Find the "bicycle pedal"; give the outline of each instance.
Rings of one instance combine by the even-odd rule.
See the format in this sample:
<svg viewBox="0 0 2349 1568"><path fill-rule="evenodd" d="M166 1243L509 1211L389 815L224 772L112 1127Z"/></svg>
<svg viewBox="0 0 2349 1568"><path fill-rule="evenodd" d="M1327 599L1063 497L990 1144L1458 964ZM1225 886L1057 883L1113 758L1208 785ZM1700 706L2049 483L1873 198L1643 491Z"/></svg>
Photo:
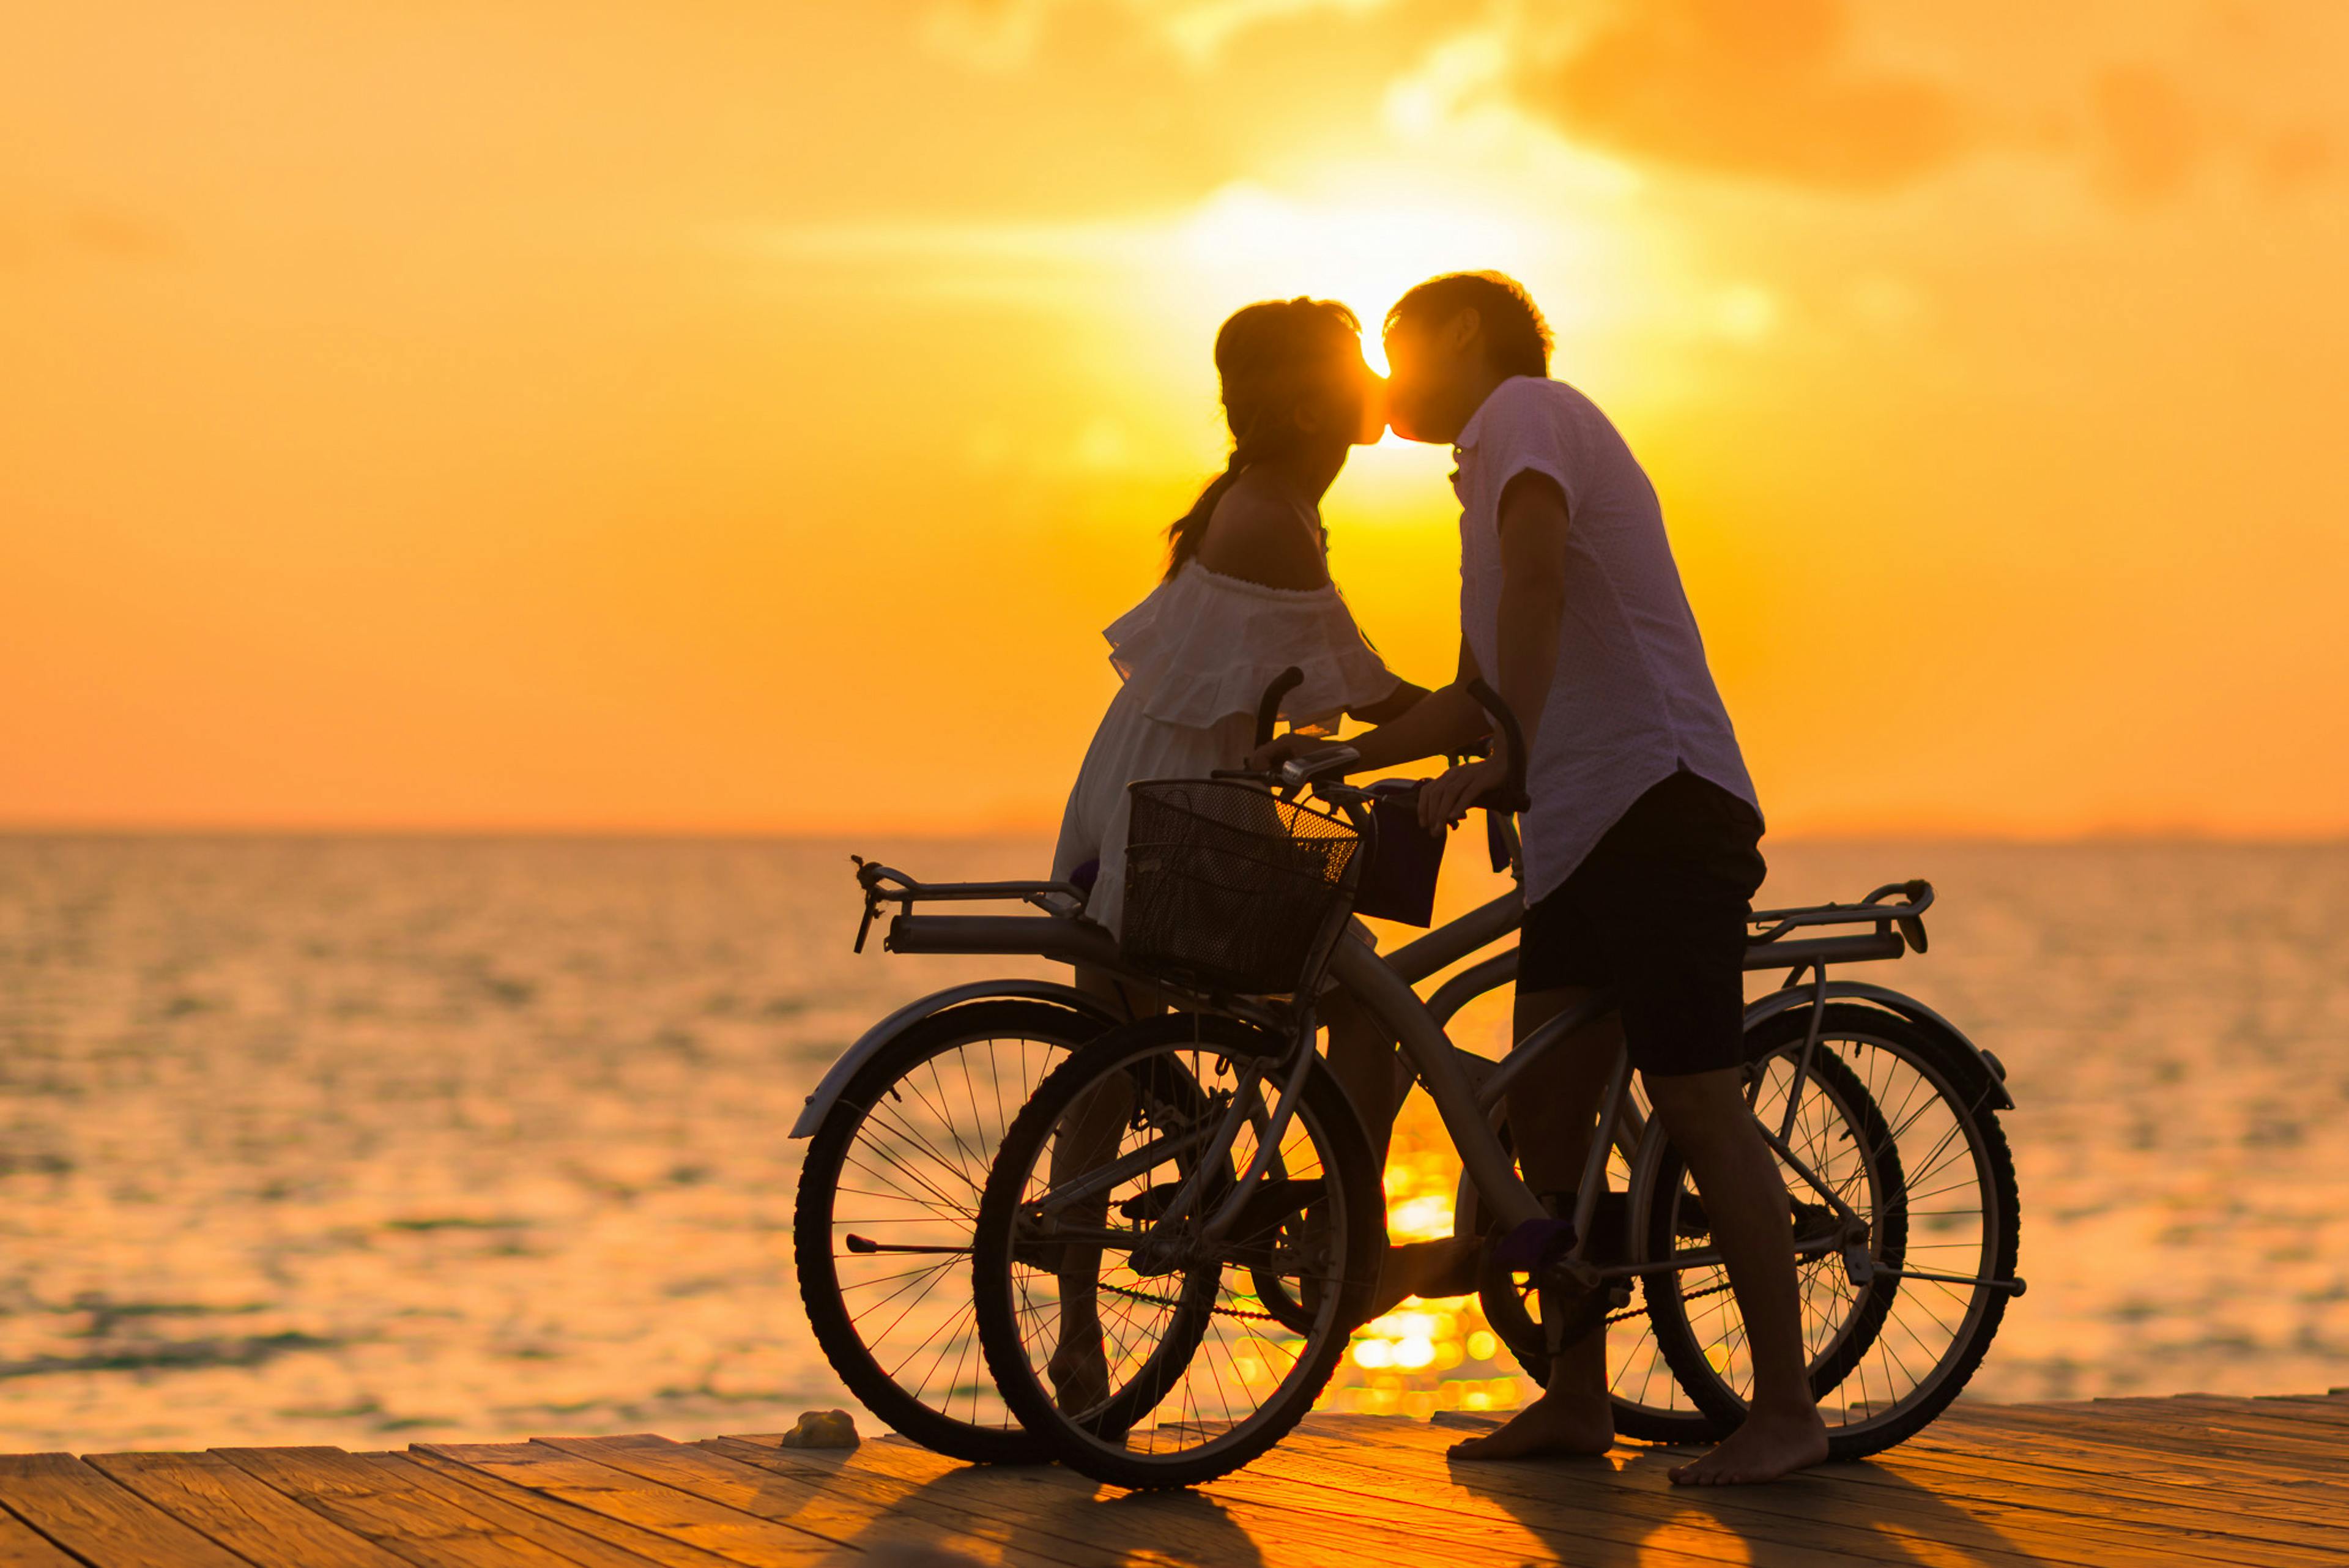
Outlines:
<svg viewBox="0 0 2349 1568"><path fill-rule="evenodd" d="M1571 1220L1530 1220L1517 1225L1504 1237L1495 1250L1495 1260L1503 1267L1513 1272L1531 1272L1544 1270L1551 1260L1571 1249L1578 1236Z"/></svg>
<svg viewBox="0 0 2349 1568"><path fill-rule="evenodd" d="M1591 1216L1588 1255L1593 1262L1607 1264L1628 1262L1631 1260L1630 1194L1610 1189L1599 1194ZM1551 1213L1562 1219L1570 1219L1577 1210L1577 1193L1570 1191L1542 1193L1541 1199Z"/></svg>

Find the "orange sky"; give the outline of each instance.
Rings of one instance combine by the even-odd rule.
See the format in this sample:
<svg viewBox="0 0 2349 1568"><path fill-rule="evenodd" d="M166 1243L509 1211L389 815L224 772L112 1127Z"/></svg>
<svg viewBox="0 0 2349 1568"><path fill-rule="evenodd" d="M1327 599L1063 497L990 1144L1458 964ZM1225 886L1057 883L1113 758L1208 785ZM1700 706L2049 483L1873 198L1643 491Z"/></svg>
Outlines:
<svg viewBox="0 0 2349 1568"><path fill-rule="evenodd" d="M857 830L1049 825L1112 680L1098 630L1154 581L1163 527L1222 456L1207 342L1224 313L1268 294L1336 293L1370 317L1429 270L1499 265L1523 275L1558 327L1557 370L1610 410L1655 477L1720 680L1779 831L2349 831L2349 472L2334 426L2349 405L2349 7L2327 3L1843 5L1826 0L1481 5L1458 0L998 0L998 4L84 3L19 15L0 59L0 825ZM1443 451L1393 445L1360 457L1329 503L1338 574L1371 634L1406 672L1441 679L1455 636L1455 549Z"/></svg>

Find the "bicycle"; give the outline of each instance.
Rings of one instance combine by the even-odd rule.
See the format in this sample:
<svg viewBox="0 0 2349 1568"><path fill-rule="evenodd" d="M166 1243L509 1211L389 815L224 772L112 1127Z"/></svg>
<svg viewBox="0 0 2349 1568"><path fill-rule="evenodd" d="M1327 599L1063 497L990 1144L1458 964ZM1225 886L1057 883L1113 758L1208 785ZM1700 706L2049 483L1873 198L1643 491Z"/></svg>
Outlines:
<svg viewBox="0 0 2349 1568"><path fill-rule="evenodd" d="M1536 1032L1478 1085L1444 1033L1439 1009L1501 981L1514 953L1472 967L1422 1002L1403 978L1435 932L1381 961L1361 944L1335 936L1351 885L1339 867L1305 958L1275 980L1230 954L1229 929L1194 951L1138 952L1133 929L1143 881L1128 883L1128 940L1119 963L1189 991L1195 1010L1110 1029L1055 1066L1012 1123L988 1170L971 1243L973 1308L986 1364L1007 1407L1051 1455L1097 1480L1133 1489L1196 1484L1250 1462L1294 1428L1326 1384L1376 1280L1383 1194L1359 1123L1314 1049L1316 998L1324 984L1347 990L1395 1040L1461 1156L1466 1228L1490 1238L1483 1291L1497 1331L1527 1368L1642 1294L1656 1351L1695 1409L1659 1411L1680 1441L1720 1431L1739 1419L1749 1378L1735 1310L1696 1194L1660 1128L1643 1119L1619 1053L1581 1178L1566 1214L1554 1216L1519 1178L1497 1120L1507 1085L1609 1002L1604 998ZM1997 1111L2012 1107L1997 1062L1922 1003L1879 987L1828 979L1829 965L1922 951L1929 883L1881 887L1859 903L1762 912L1746 967L1790 967L1785 984L1748 1008L1748 1098L1790 1184L1812 1376L1837 1459L1878 1452L1919 1430L1954 1398L1987 1351L2008 1299L2025 1288L2014 1272L2020 1205ZM1230 800L1235 823L1274 811L1284 832L1259 834L1260 864L1295 867L1300 844L1368 833L1373 792L1338 782L1352 754L1341 747L1293 762L1278 774L1185 781L1185 800L1206 811L1210 789L1257 793L1272 807ZM1110 1395L1088 1408L1063 1411L1043 1384L1071 1248L1101 1260L1081 1304L1099 1327ZM1127 1108L1114 1151L1056 1185L1045 1168L1067 1115L1106 1094ZM1247 888L1225 869L1200 895L1216 928L1247 921ZM1514 718L1482 684L1474 689L1520 759ZM1143 874L1181 880L1187 851L1177 847ZM918 939L909 910L892 932Z"/></svg>
<svg viewBox="0 0 2349 1568"><path fill-rule="evenodd" d="M915 1000L873 1025L837 1059L811 1094L789 1137L809 1140L794 1208L794 1253L803 1305L820 1346L843 1384L875 1417L925 1446L972 1462L1018 1462L1048 1457L978 1372L976 1329L962 1263L991 1151L1052 1064L1128 1017L1076 987L1049 981L999 980L961 984ZM897 907L883 939L889 952L1044 958L1150 981L1126 963L1109 934L1079 919L1086 891L1050 880L931 883L861 857L854 864L864 909L854 946L861 953L884 909ZM1523 913L1513 889L1382 957L1403 984L1421 983L1515 932ZM1689 1440L1710 1429L1653 1352L1618 1369L1616 1407L1620 1429L1654 1441ZM1438 1023L1515 979L1514 950L1491 956L1444 981L1428 1002ZM1038 912L1020 916L916 913L924 905L976 901L1023 903ZM1279 700L1294 682L1284 673L1259 703L1257 740L1269 741ZM1495 869L1515 863L1514 834L1505 819L1495 826ZM1463 1052L1463 1070L1481 1075L1493 1064Z"/></svg>

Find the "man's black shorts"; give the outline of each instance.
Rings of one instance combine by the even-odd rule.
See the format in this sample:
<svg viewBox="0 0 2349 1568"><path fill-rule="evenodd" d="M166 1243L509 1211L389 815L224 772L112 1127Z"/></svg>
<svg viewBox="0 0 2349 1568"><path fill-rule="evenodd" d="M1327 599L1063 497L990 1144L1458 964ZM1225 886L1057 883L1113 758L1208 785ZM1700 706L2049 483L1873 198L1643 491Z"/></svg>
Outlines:
<svg viewBox="0 0 2349 1568"><path fill-rule="evenodd" d="M1565 987L1606 987L1619 992L1630 1061L1643 1075L1684 1075L1733 1066L1742 1061L1743 962L1752 898L1766 869L1757 847L1763 824L1752 805L1684 768L1641 795L1562 885L1529 908L1521 931L1518 994Z"/></svg>

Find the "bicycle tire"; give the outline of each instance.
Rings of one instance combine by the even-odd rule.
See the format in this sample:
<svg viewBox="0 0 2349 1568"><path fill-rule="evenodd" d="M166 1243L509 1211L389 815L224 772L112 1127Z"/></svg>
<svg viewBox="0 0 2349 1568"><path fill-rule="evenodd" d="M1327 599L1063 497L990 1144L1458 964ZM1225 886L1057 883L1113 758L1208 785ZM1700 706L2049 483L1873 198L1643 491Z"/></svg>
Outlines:
<svg viewBox="0 0 2349 1568"><path fill-rule="evenodd" d="M1136 1453L1122 1430L1105 1432L1060 1409L1038 1375L1022 1334L1013 1267L1016 1224L1030 1178L1064 1115L1093 1085L1156 1053L1188 1047L1235 1057L1277 1054L1283 1042L1250 1025L1216 1015L1176 1014L1111 1030L1057 1067L1021 1110L997 1155L981 1200L972 1254L972 1290L981 1347L1004 1402L1054 1458L1099 1481L1133 1490L1188 1487L1211 1480L1257 1459L1295 1428L1325 1386L1375 1285L1383 1234L1381 1179L1350 1103L1319 1063L1306 1075L1299 1111L1327 1173L1324 1201L1338 1197L1339 1289L1318 1308L1316 1324L1266 1404L1196 1449L1168 1454ZM1195 1312L1196 1269L1185 1272L1174 1334L1184 1366L1171 1352L1154 1353L1146 1370L1125 1386L1180 1379L1205 1331L1206 1315Z"/></svg>
<svg viewBox="0 0 2349 1568"><path fill-rule="evenodd" d="M1980 1245L1988 1280L2013 1281L2019 1250L2020 1204L2012 1156L1994 1111L1977 1096L1971 1102L1959 1086L1974 1080L1961 1044L1884 1010L1851 1003L1829 1004L1819 1041L1863 1043L1906 1057L1966 1141L1983 1202L1983 1223L1993 1231ZM1896 1446L1930 1423L1963 1390L1993 1341L2011 1293L1997 1285L1977 1285L1960 1330L1926 1380L1879 1412L1829 1428L1829 1459L1839 1461L1862 1459ZM1728 1428L1743 1420L1745 1406L1700 1345L1677 1290L1667 1284L1672 1271L1650 1274L1651 1317L1660 1348L1692 1400ZM1651 1256L1668 1255L1673 1242L1671 1197L1677 1192L1683 1169L1676 1155L1667 1154L1649 1196ZM1767 1039L1800 1041L1809 1021L1807 1010L1794 1010L1764 1025ZM1885 1124L1893 1142L1924 1113L1904 1104L1894 1110L1897 1124ZM1907 1265L1912 1247L1904 1234L1900 1266Z"/></svg>
<svg viewBox="0 0 2349 1568"><path fill-rule="evenodd" d="M842 1171L875 1105L926 1064L963 1045L984 1040L1019 1039L1060 1046L1063 1056L1101 1034L1104 1025L1075 1009L1039 1001L1001 999L968 1002L916 1022L858 1071L812 1136L803 1160L794 1207L794 1260L803 1307L818 1345L843 1384L873 1415L897 1432L934 1450L973 1463L1038 1463L1047 1457L1044 1448L1015 1421L993 1427L939 1409L901 1384L881 1363L843 1294L834 1233ZM969 1194L975 1219L977 1185ZM968 1276L950 1282L961 1289Z"/></svg>

